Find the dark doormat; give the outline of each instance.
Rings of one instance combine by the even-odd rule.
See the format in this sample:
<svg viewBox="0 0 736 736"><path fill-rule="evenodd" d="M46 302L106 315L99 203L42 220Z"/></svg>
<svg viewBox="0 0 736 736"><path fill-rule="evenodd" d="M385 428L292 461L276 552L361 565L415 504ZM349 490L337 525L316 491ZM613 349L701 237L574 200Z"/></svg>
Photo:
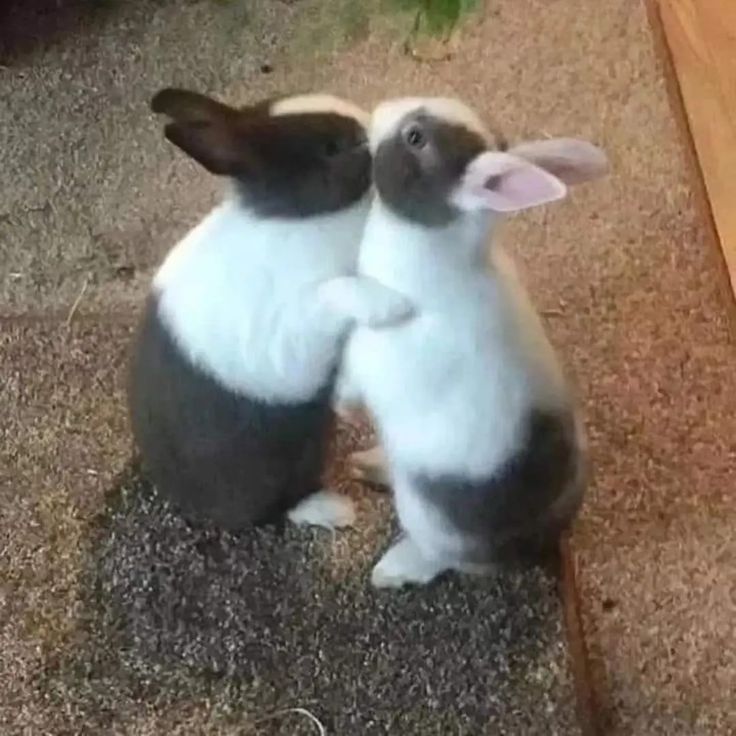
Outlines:
<svg viewBox="0 0 736 736"><path fill-rule="evenodd" d="M232 712L241 712L247 725L257 734L318 734L315 717L329 734L575 734L573 697L554 581L539 570L482 581L447 579L426 589L400 592L374 592L366 581L372 563L392 537L389 498L355 489L362 513L356 530L333 533L287 526L236 534L223 533L211 527L192 527L166 507L132 466L110 496L109 516L102 518L89 562L88 643L75 652L72 667L58 673L72 691L81 684L72 673L89 673L84 682L90 716L114 710L119 685L126 682L127 696L166 701L206 694L208 687L228 687Z"/></svg>

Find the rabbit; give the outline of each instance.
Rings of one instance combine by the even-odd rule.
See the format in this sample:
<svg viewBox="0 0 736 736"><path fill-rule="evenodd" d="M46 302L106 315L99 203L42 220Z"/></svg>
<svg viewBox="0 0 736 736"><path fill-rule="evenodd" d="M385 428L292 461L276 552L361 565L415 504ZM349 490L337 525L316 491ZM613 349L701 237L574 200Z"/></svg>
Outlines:
<svg viewBox="0 0 736 736"><path fill-rule="evenodd" d="M133 348L129 387L129 414L143 466L159 492L192 521L210 521L229 531L282 519L332 528L353 524L355 510L349 499L321 487L326 441L333 416L331 407L338 364L349 328L357 324L379 328L406 319L413 310L408 300L372 279L355 276L360 238L370 202L370 156L365 125L369 117L352 103L327 95L302 95L263 101L239 110L193 91L166 88L154 96L151 110L169 117L164 136L211 173L231 179L232 192L172 249L156 273Z"/></svg>
<svg viewBox="0 0 736 736"><path fill-rule="evenodd" d="M346 408L363 402L376 425L380 445L356 458L379 476L385 466L402 534L374 566L370 580L376 588L426 584L448 570L483 574L496 570L499 564L541 562L579 510L587 477L586 442L577 403L542 324L507 254L496 243L486 246L501 215L563 199L571 185L598 178L607 171L607 157L596 145L573 139L536 140L498 151L476 114L456 99L430 98L389 99L376 107L369 132L375 193L360 249L358 274L375 279L406 296L415 308L415 317L385 331L359 326L349 336L341 372L340 400Z"/></svg>

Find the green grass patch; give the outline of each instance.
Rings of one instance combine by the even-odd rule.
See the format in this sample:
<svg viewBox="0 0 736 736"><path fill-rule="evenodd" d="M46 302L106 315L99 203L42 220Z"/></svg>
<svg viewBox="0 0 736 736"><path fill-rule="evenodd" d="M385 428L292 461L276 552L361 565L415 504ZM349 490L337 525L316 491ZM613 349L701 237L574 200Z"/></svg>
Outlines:
<svg viewBox="0 0 736 736"><path fill-rule="evenodd" d="M431 36L449 36L463 18L478 7L480 0L387 0L387 4L402 12L415 13L415 33L426 33Z"/></svg>

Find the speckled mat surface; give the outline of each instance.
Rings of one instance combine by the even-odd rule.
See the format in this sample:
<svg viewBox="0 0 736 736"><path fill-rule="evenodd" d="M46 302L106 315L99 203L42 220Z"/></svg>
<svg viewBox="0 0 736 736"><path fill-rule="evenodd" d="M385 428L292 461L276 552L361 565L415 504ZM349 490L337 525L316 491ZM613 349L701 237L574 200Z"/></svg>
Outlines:
<svg viewBox="0 0 736 736"><path fill-rule="evenodd" d="M569 676L555 581L539 570L481 581L447 579L423 591L374 592L368 584L369 568L393 534L389 497L345 480L341 458L365 436L350 427L338 432L331 475L336 486L356 499L360 510L356 529L336 533L285 526L232 535L205 526L191 527L160 501L126 457L126 437L119 437L116 477L103 465L104 437L119 427L128 325L84 322L69 328L60 323L4 324L2 375L15 376L5 397L14 438L5 450L12 475L4 489L3 579L8 585L2 645L4 677L10 677L21 646L35 644L36 653L25 651L26 678L13 678L8 706L19 708L13 717L5 709L4 733L21 733L26 710L54 733L101 733L105 728L130 729L142 710L169 714L168 727L205 728L196 718L211 718L212 734L236 723L256 734L315 734L314 723L294 707L308 709L331 734L576 733L573 690ZM35 486L20 503L16 495L22 483ZM22 461L25 455L44 457L42 467ZM36 532L50 533L42 552ZM45 493L37 487L40 475L47 482Z"/></svg>

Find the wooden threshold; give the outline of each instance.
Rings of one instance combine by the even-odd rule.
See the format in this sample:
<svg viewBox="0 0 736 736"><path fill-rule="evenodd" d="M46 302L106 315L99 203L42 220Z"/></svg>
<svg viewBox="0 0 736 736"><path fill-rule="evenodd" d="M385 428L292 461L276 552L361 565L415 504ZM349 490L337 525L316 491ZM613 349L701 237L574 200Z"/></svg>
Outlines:
<svg viewBox="0 0 736 736"><path fill-rule="evenodd" d="M706 189L715 226L728 271L732 290L736 296L736 0L658 0L658 10L678 82L687 119Z"/></svg>
<svg viewBox="0 0 736 736"><path fill-rule="evenodd" d="M576 700L576 708L580 729L582 736L602 736L602 727L600 709L591 670L582 617L580 595L576 580L576 564L570 542L569 533L565 533L560 542L560 558L559 589L563 611L563 621Z"/></svg>

